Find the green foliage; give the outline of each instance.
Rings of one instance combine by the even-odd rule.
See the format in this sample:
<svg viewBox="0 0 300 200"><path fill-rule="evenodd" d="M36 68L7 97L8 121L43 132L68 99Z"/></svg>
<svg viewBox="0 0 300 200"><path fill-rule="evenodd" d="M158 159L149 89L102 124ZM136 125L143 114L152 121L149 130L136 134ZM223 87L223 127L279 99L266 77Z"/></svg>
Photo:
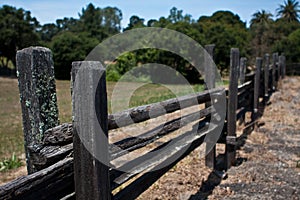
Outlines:
<svg viewBox="0 0 300 200"><path fill-rule="evenodd" d="M271 47L273 42L272 37L273 36L272 29L273 21L271 17L273 16L272 14L264 10L262 10L253 14L252 17L250 24L250 31L252 35L252 43L251 41L252 47L252 53L256 56L263 56L263 54L267 52Z"/></svg>
<svg viewBox="0 0 300 200"><path fill-rule="evenodd" d="M288 46L289 48L284 49L284 51L286 54L286 55L291 62L300 62L300 32L300 28L290 34L287 39L289 44ZM297 44L299 45L294 45Z"/></svg>
<svg viewBox="0 0 300 200"><path fill-rule="evenodd" d="M215 61L217 65L221 71L221 73L228 69L229 65L230 57L230 48L234 47L240 49L241 56L245 56L249 55L249 49L250 35L246 27L245 23L241 21L238 15L234 15L232 12L226 11L219 11L215 13L210 17L205 16L199 18L198 23L205 36L206 40L205 39L206 44L216 44L215 51Z"/></svg>
<svg viewBox="0 0 300 200"><path fill-rule="evenodd" d="M22 8L17 9L13 7L7 5L3 5L0 9L0 48L1 56L7 57L7 62L1 62L0 65L7 68L10 60L15 66L16 61L15 59L16 55L16 51L29 46L38 44L39 39L37 34L35 30L39 25L38 21L33 17L31 17L31 13L22 9Z"/></svg>
<svg viewBox="0 0 300 200"><path fill-rule="evenodd" d="M299 2L295 0L286 0L283 5L279 5L281 6L277 9L277 16L280 16L282 20L283 19L288 22L290 22L294 21L299 22L299 18L300 8Z"/></svg>
<svg viewBox="0 0 300 200"><path fill-rule="evenodd" d="M201 16L197 21L192 18L192 16L175 7L171 8L168 16L163 16L158 19L152 19L147 22L142 18L136 15L131 16L128 26L123 29L124 31L136 28L146 27L160 27L175 30L185 34L203 46L207 44L216 44L214 57L219 70L223 73L228 69L230 60L230 48L235 47L240 49L241 56L261 56L274 50L286 52L288 62L294 62L298 60L299 50L296 45L298 34L293 32L300 28L299 17L300 10L299 3L295 0L286 0L276 11L279 18L275 20L272 19L272 14L262 9L253 14L251 22L250 28L246 28L246 23L242 21L239 16L229 11L217 11L211 16ZM55 23L50 23L40 26L38 21L29 12L22 9L5 5L0 8L0 65L6 67L11 63L15 64L15 55L17 50L30 46L36 45L49 46L53 52L55 64L55 72L56 78L63 79L70 79L71 62L85 59L88 54L98 43L111 36L121 32L121 26L122 14L121 10L115 7L110 7L100 8L90 3L80 11L79 18L67 18L57 19ZM107 80L118 81L121 76L134 67L149 63L159 63L167 65L173 68L180 73L191 82L196 83L200 81L201 77L193 68L192 64L175 54L156 49L143 49L123 54L119 58L112 62L111 66L107 70ZM184 46L179 46L185 55L189 55L193 51ZM174 43L180 43L180 38L173 38ZM141 77L141 79L149 79L149 77ZM167 46L171 44L162 44ZM162 37L161 42L164 41Z"/></svg>
<svg viewBox="0 0 300 200"><path fill-rule="evenodd" d="M272 33L270 33L272 37L274 42L277 42L288 37L288 35L299 28L300 28L300 23L295 21L289 22L287 22L283 19L277 19L273 24L270 31Z"/></svg>
<svg viewBox="0 0 300 200"><path fill-rule="evenodd" d="M192 83L200 83L200 75L198 71L189 62L178 55L174 53L167 51L149 48L145 49L141 49L134 51L125 53L118 57L112 64L108 65L107 70L107 80L112 81L116 81L123 76L126 72L126 80L143 81L149 81L161 83L174 83L178 82L178 72L182 75L189 81ZM149 63L157 63L165 65L174 68L174 74L168 74L168 78L159 76L159 74L154 74L150 75L150 71L149 67L145 67L141 68L140 66ZM152 70L151 71L156 71L152 68L158 66L151 66ZM173 38L175 41L179 38Z"/></svg>
<svg viewBox="0 0 300 200"><path fill-rule="evenodd" d="M106 70L106 80L109 81L114 81L114 82L118 81L121 77L120 73L117 71L113 65L110 65Z"/></svg>
<svg viewBox="0 0 300 200"><path fill-rule="evenodd" d="M50 47L53 52L54 61L55 65L55 77L58 79L70 79L71 63L74 61L80 61L85 59L88 54L99 42L97 39L88 37L88 33L82 32L84 33L76 34L69 31L64 31L54 37L51 42Z"/></svg>
<svg viewBox="0 0 300 200"><path fill-rule="evenodd" d="M294 44L300 44L300 28L299 28L293 32L286 38L282 40L276 44L275 49L276 50L280 52L284 52L287 58L287 61L290 63L295 63L300 62L300 46Z"/></svg>
<svg viewBox="0 0 300 200"><path fill-rule="evenodd" d="M40 31L39 32L40 36L42 40L42 41L46 42L50 42L55 35L59 32L59 28L53 23L48 23L50 24L45 24L42 26Z"/></svg>
<svg viewBox="0 0 300 200"><path fill-rule="evenodd" d="M15 154L14 152L12 156L10 157L12 158L5 159L2 161L0 161L0 172L6 171L11 169L15 169L18 168L22 166L22 162L21 161Z"/></svg>
<svg viewBox="0 0 300 200"><path fill-rule="evenodd" d="M158 63L166 65L174 68L177 72L181 74L190 81L194 83L199 82L200 75L193 67L191 63L188 62L184 59L174 53L156 49L141 49L133 52L135 57L136 57L136 61L134 66L148 63ZM200 31L199 33L199 28L195 22L190 15L186 14L184 15L182 10L178 10L177 8L173 7L170 11L168 18L162 17L157 20L149 20L147 24L148 27L159 27L166 28L180 32L185 34L201 44L204 40L204 36ZM193 49L189 47L182 45L181 37L174 37L172 44L169 43L161 44L166 41L162 38L160 39L161 45L167 47L173 44L180 44L180 51L185 53L183 55L189 55L193 54ZM129 29L144 27L144 19L142 19L137 16L131 16L129 26L123 30L131 30ZM124 64L128 61L124 60L117 60L117 64L120 70L121 65L126 66L133 66L131 63ZM155 82L157 78L155 77L142 77L142 79L150 79ZM175 77L171 76L168 79L169 83L176 79L177 74ZM124 73L119 70L120 74ZM140 76L142 76L142 72Z"/></svg>
<svg viewBox="0 0 300 200"><path fill-rule="evenodd" d="M279 18L274 21L271 18L272 14L264 10L254 13L251 22L250 31L252 35L252 53L256 56L264 56L265 53L270 53L273 51L277 51L286 54L288 62L299 62L298 56L300 52L298 48L299 44L297 38L290 36L295 31L300 28L299 17L300 10L299 9L299 3L294 0L286 0L276 11ZM296 37L299 35L295 33Z"/></svg>
<svg viewBox="0 0 300 200"><path fill-rule="evenodd" d="M137 17L139 16L134 15L132 16L131 16L129 21L130 21L127 28L124 29L124 31L129 30L135 28L140 28L145 27L144 23L144 19L142 18Z"/></svg>
<svg viewBox="0 0 300 200"><path fill-rule="evenodd" d="M112 35L119 33L121 29L122 12L118 8L114 7L99 8L90 3L87 7L82 9L82 13L80 15L79 13L80 18L79 20L78 31L82 31L87 32L89 33L91 37L94 37L101 41L106 38Z"/></svg>
<svg viewBox="0 0 300 200"><path fill-rule="evenodd" d="M137 58L134 52L127 52L117 58L116 62L115 67L120 74L121 75L125 74L125 73L131 69L136 66L137 62Z"/></svg>
<svg viewBox="0 0 300 200"><path fill-rule="evenodd" d="M66 18L56 20L56 24L46 24L42 26L39 32L43 44L51 48L54 54L55 70L55 76L59 79L70 79L71 62L84 60L91 50L97 46L101 41L110 36L120 32L121 28L122 11L115 7L99 8L90 3L87 7L82 9L82 13L79 14L79 19L70 18ZM119 78L117 71L111 70L108 74L109 79L114 80Z"/></svg>

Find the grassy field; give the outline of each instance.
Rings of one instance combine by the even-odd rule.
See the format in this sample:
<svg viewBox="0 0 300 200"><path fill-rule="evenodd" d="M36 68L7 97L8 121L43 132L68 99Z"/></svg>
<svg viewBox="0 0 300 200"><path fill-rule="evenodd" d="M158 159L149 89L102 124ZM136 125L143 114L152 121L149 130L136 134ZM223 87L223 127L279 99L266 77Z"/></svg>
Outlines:
<svg viewBox="0 0 300 200"><path fill-rule="evenodd" d="M0 114L0 161L11 156L14 152L19 158L24 152L22 126L22 122L21 109L19 101L19 95L17 79L4 78L0 78L0 107L1 105ZM133 107L150 103L156 102L175 97L174 92L175 92L177 96L181 96L185 94L190 93L191 89L180 85L167 85L166 87L155 84L147 84L140 87L136 88L136 84L130 83L122 83L117 93L122 96L127 94L129 89L133 91L130 95L129 105L127 107ZM70 85L70 81L56 81L60 123L71 122L71 104ZM112 92L114 89L116 83L112 82L108 82L107 87L109 107L109 114L111 111L111 103ZM119 111L124 109L124 106L118 110L118 106L114 106L119 103L118 101L124 101L124 99L119 100L119 99L113 101L114 111ZM196 91L203 91L203 85L196 85L192 87Z"/></svg>
<svg viewBox="0 0 300 200"><path fill-rule="evenodd" d="M22 128L22 124L21 109L19 101L19 95L17 81L16 79L0 78L0 107L1 105L0 114L0 160L4 159L4 157L11 157L14 151L19 157L24 151L23 142Z"/></svg>

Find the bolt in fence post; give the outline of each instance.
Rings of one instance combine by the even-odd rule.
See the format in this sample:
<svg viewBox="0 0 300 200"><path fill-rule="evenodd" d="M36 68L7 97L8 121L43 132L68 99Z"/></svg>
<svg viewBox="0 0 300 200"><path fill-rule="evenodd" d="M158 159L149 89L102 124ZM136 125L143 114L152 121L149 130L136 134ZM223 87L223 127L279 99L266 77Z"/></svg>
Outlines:
<svg viewBox="0 0 300 200"><path fill-rule="evenodd" d="M270 74L269 76L270 57L269 54L265 54L265 58L264 73L264 102L267 103L267 99L269 95L269 86L270 76L269 78Z"/></svg>
<svg viewBox="0 0 300 200"><path fill-rule="evenodd" d="M74 150L74 165L75 189L76 199L111 199L111 194L109 176L109 168L107 165L109 164L108 145L108 122L106 84L105 71L100 62L92 61L85 61L81 62L72 62L72 96L73 118L73 124L74 136L73 140Z"/></svg>
<svg viewBox="0 0 300 200"><path fill-rule="evenodd" d="M255 121L258 116L259 101L260 87L260 76L262 64L262 58L257 57L256 60L256 68L254 80L254 84L253 107L253 111L251 117L252 121Z"/></svg>
<svg viewBox="0 0 300 200"><path fill-rule="evenodd" d="M205 77L206 89L211 89L215 87L215 68L213 64L214 49L215 45L213 44L209 45L206 45L205 48L208 54L210 55L211 59L210 61L205 55L204 57L205 73ZM216 146L214 145L212 149L207 148L209 147L212 146L207 143L210 141L207 141L206 144L206 155L205 160L206 166L212 169L216 168L215 167L216 157ZM207 108L211 106L211 102L207 102L206 104L205 102L205 107Z"/></svg>
<svg viewBox="0 0 300 200"><path fill-rule="evenodd" d="M227 127L226 148L226 169L228 169L233 165L235 164L236 144L236 116L237 104L238 84L239 62L239 49L237 48L233 48L231 49L230 62L230 76L229 91L228 98L227 119Z"/></svg>
<svg viewBox="0 0 300 200"><path fill-rule="evenodd" d="M47 48L41 47L30 47L19 51L17 51L16 60L17 72L20 95L20 100L22 112L24 137L27 168L28 174L30 174L37 171L32 162L30 153L34 151L41 145L44 133L47 129L55 127L59 124L55 80L54 73L54 69L51 51Z"/></svg>
<svg viewBox="0 0 300 200"><path fill-rule="evenodd" d="M246 68L247 58L243 57L240 59L240 69L239 76L240 84L244 84L245 80L245 76Z"/></svg>

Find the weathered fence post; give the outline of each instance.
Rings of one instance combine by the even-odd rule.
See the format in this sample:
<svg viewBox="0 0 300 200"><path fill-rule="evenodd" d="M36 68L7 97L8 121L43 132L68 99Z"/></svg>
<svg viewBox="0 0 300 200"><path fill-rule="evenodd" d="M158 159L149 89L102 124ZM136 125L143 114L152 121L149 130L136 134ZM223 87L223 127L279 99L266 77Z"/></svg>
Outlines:
<svg viewBox="0 0 300 200"><path fill-rule="evenodd" d="M282 78L284 79L286 75L286 58L283 54L283 67Z"/></svg>
<svg viewBox="0 0 300 200"><path fill-rule="evenodd" d="M210 60L205 56L204 64L205 66L205 77L206 89L211 89L215 87L215 67L212 65L212 61ZM212 149L207 148L209 147L212 146L208 144L209 140L206 145L206 155L205 160L206 166L212 169L216 168L215 167L216 155L216 146L214 145ZM205 48L207 52L210 56L213 61L214 52L214 49L215 45L213 44L209 45L206 45ZM205 105L206 109L207 108L211 106L211 102L207 102Z"/></svg>
<svg viewBox="0 0 300 200"><path fill-rule="evenodd" d="M278 88L280 83L279 82L281 78L281 68L280 70L281 67L279 61L279 54L278 53L274 54L276 55L276 69L277 69L276 73L277 71L276 75L277 79L276 80L276 87Z"/></svg>
<svg viewBox="0 0 300 200"><path fill-rule="evenodd" d="M244 84L245 80L246 67L247 59L248 58L243 57L241 58L240 59L239 77L239 81L240 85ZM239 125L243 124L245 121L245 112L241 117L239 121Z"/></svg>
<svg viewBox="0 0 300 200"><path fill-rule="evenodd" d="M25 143L25 148L27 167L28 173L30 174L37 171L32 163L31 156L31 152L38 148L42 141L44 132L48 129L56 126L59 124L55 81L54 73L54 69L51 51L47 48L41 47L30 47L25 49L18 51L16 56L17 74L19 82L20 98L23 121L23 128Z"/></svg>
<svg viewBox="0 0 300 200"><path fill-rule="evenodd" d="M270 58L269 54L265 54L265 58L264 73L264 101L266 104L267 100L267 99L269 95L269 85L270 79L269 70L270 62Z"/></svg>
<svg viewBox="0 0 300 200"><path fill-rule="evenodd" d="M109 176L109 168L107 165L109 164L108 147L108 124L106 84L105 71L100 62L90 61L86 61L82 62L72 62L72 80L73 84L72 88L73 118L73 122L74 136L73 140L74 148L74 165L75 187L76 199L111 199L111 194Z"/></svg>
<svg viewBox="0 0 300 200"><path fill-rule="evenodd" d="M246 68L247 58L243 57L240 59L240 69L239 76L240 84L244 84L245 80L245 76Z"/></svg>
<svg viewBox="0 0 300 200"><path fill-rule="evenodd" d="M254 84L253 107L253 111L251 117L253 122L254 121L255 121L258 116L259 101L260 87L260 76L262 64L262 58L258 58L260 57L256 58L256 69L255 73Z"/></svg>
<svg viewBox="0 0 300 200"><path fill-rule="evenodd" d="M273 53L272 58L273 63L272 64L272 90L275 91L276 89L277 84L276 81L276 74L277 66L277 62L276 57L277 59L276 53Z"/></svg>
<svg viewBox="0 0 300 200"><path fill-rule="evenodd" d="M284 55L280 55L279 58L279 64L280 76L283 80L284 76Z"/></svg>
<svg viewBox="0 0 300 200"><path fill-rule="evenodd" d="M239 49L235 48L231 48L230 63L230 76L229 91L228 98L227 119L227 127L226 148L226 169L229 169L235 162L236 133L236 116L237 104L238 84L239 62Z"/></svg>

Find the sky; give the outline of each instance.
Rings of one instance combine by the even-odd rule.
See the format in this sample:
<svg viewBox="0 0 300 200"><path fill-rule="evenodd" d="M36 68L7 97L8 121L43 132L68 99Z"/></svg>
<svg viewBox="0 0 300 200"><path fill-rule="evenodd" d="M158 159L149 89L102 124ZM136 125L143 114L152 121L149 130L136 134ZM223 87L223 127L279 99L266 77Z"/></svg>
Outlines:
<svg viewBox="0 0 300 200"><path fill-rule="evenodd" d="M71 1L57 0L2 0L0 5L9 5L31 11L32 16L36 17L41 24L50 23L55 23L56 19L60 19L66 17L71 17L78 18L78 13L81 13L82 8L85 8L89 3L93 3L95 6L103 8L109 6L116 7L120 9L123 15L122 26L123 28L127 26L129 22L129 18L133 15L137 15L141 18L144 18L146 23L150 19L157 19L162 16L167 17L171 8L175 7L180 10L183 10L183 14L191 14L193 19L197 19L201 16L205 15L208 16L212 15L215 11L222 10L227 10L231 11L235 14L238 14L243 22L247 22L249 26L252 14L262 9L270 12L276 17L276 10L279 6L279 4L283 4L284 0L150 0L146 1L138 0L96 0L92 1L82 0Z"/></svg>

